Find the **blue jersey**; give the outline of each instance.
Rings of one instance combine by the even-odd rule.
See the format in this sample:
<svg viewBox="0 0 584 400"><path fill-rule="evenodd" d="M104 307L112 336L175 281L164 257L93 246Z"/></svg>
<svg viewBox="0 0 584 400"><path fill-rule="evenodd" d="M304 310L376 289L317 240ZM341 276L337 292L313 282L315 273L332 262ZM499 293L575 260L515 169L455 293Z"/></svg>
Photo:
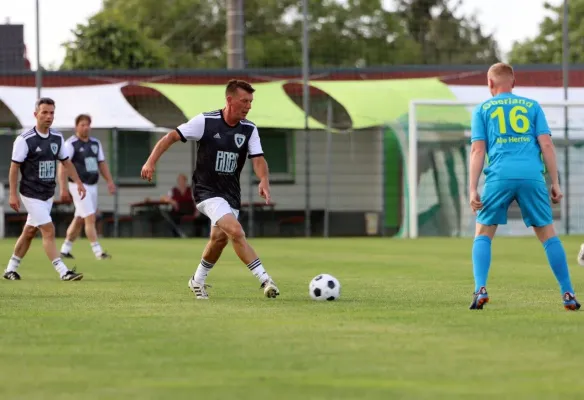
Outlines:
<svg viewBox="0 0 584 400"><path fill-rule="evenodd" d="M486 145L487 166L484 170L486 181L512 179L524 179L544 181L545 166L537 138L539 135L551 133L542 108L537 101L508 93L502 93L478 105L473 112L471 127L471 141L484 140Z"/></svg>

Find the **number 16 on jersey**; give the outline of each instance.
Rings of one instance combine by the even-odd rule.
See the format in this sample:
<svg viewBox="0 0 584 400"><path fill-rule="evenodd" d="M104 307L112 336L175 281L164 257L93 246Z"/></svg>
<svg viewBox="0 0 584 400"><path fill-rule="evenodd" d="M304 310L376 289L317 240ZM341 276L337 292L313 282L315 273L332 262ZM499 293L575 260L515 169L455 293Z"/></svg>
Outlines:
<svg viewBox="0 0 584 400"><path fill-rule="evenodd" d="M530 130L530 122L526 115L528 112L527 108L523 106L515 106L510 109L507 115L505 113L505 107L499 106L490 114L490 118L498 120L500 134L507 134L507 121L514 133L525 134Z"/></svg>

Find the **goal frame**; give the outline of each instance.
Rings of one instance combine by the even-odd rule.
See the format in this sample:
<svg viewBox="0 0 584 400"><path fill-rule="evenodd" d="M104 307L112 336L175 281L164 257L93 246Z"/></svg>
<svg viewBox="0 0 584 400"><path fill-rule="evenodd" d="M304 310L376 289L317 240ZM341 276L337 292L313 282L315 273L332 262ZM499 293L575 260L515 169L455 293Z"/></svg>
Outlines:
<svg viewBox="0 0 584 400"><path fill-rule="evenodd" d="M451 106L474 107L482 102L478 102L438 99L414 99L409 101L408 116L408 154L406 158L407 178L408 185L407 194L408 197L406 214L408 219L406 226L406 234L403 236L413 239L418 238L418 161L418 133L417 110L419 106L440 106L444 107ZM567 109L570 107L580 107L584 108L584 102L580 101L562 100L558 101L538 101L538 104L543 107L564 107L566 111L565 117L567 120Z"/></svg>

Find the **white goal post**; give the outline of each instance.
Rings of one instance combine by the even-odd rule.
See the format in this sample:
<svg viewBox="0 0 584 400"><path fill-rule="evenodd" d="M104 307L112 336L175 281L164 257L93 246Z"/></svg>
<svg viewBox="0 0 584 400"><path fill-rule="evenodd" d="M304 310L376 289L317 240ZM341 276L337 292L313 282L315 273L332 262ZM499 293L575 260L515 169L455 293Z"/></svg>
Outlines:
<svg viewBox="0 0 584 400"><path fill-rule="evenodd" d="M418 150L419 132L417 116L418 107L422 106L453 107L474 107L482 102L459 101L455 100L425 99L415 99L410 101L409 105L408 120L408 154L406 158L407 178L408 185L407 192L408 197L407 202L408 207L406 213L408 219L404 230L406 231L404 237L413 238L418 238L419 217L418 208ZM577 107L584 108L584 102L580 101L573 101L569 100L565 101L537 101L542 108L551 107L567 110L570 107ZM563 126L565 126L567 111L564 111L562 119ZM468 122L470 123L470 109ZM551 123L549 128L554 129Z"/></svg>

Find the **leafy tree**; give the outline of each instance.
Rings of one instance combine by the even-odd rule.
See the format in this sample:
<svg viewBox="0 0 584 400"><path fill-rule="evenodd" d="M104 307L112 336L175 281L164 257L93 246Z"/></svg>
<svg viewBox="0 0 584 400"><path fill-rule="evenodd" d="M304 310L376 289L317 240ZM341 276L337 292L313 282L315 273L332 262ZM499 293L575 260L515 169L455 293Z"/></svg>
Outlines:
<svg viewBox="0 0 584 400"><path fill-rule="evenodd" d="M398 0L398 12L405 24L408 32L420 47L420 63L425 64L485 64L499 61L499 51L498 46L493 36L483 33L475 15L458 17L462 0L455 1L443 0Z"/></svg>
<svg viewBox="0 0 584 400"><path fill-rule="evenodd" d="M562 63L563 15L563 5L554 6L546 2L544 7L551 12L551 16L546 16L539 26L539 33L536 37L520 42L515 42L509 55L510 62L515 64ZM584 43L581 38L584 37L584 26L581 22L584 17L584 0L570 0L569 5L569 13L568 24L570 51L569 56L570 63L579 63L584 62Z"/></svg>
<svg viewBox="0 0 584 400"><path fill-rule="evenodd" d="M394 10L383 9L383 0L320 0L309 2L310 56L312 66L358 67L382 65L471 63L484 64L498 59L498 49L492 37L483 34L475 19L457 17L459 4L448 0L395 0ZM226 68L226 37L227 21L225 1L207 0L167 0L162 7L159 0L105 0L104 9L98 15L106 19L131 21L135 28L162 49L166 49L166 65L171 68ZM298 67L302 61L302 9L300 0L246 0L244 4L245 24L245 49L248 68L277 67Z"/></svg>
<svg viewBox="0 0 584 400"><path fill-rule="evenodd" d="M226 64L226 16L225 1L207 0L167 0L163 2L159 0L105 0L102 14L133 22L137 29L159 45L169 49L167 61L169 68L224 68Z"/></svg>
<svg viewBox="0 0 584 400"><path fill-rule="evenodd" d="M153 41L142 34L135 28L124 23L118 18L112 18L102 14L98 14L88 20L87 25L78 25L73 33L75 37L72 41L65 43L66 53L61 69L104 69L129 69L162 68L166 66L165 52Z"/></svg>

